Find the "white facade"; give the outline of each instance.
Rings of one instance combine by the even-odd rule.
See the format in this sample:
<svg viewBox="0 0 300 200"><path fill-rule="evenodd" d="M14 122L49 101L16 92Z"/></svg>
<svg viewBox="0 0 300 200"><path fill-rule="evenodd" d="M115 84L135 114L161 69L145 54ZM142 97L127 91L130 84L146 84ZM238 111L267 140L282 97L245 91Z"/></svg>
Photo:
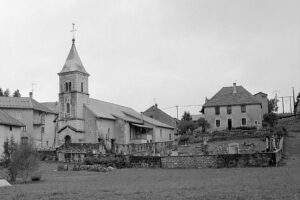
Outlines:
<svg viewBox="0 0 300 200"><path fill-rule="evenodd" d="M241 105L237 105L235 106L231 106L231 114L227 114L227 106L220 106L220 113L216 115L216 110L215 112L216 107L205 107L204 110L204 114L205 118L210 125L209 131L219 130L224 130L229 128L230 119L231 121L231 125L234 129L234 127L247 126L254 126L259 128L262 126L262 122L263 116L261 105L245 105L246 109L246 112L242 112ZM218 125L218 120L220 123L219 127ZM243 119L245 123L243 125Z"/></svg>

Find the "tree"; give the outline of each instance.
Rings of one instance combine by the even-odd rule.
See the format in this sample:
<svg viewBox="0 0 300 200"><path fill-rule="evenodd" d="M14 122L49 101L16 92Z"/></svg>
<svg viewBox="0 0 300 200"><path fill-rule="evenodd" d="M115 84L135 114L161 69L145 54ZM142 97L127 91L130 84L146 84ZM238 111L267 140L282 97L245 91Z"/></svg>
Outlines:
<svg viewBox="0 0 300 200"><path fill-rule="evenodd" d="M297 96L297 99L300 99L300 91Z"/></svg>
<svg viewBox="0 0 300 200"><path fill-rule="evenodd" d="M276 125L278 118L277 114L275 113L267 113L269 114L265 114L263 117L264 119L263 121L268 124L269 124L270 127L274 127Z"/></svg>
<svg viewBox="0 0 300 200"><path fill-rule="evenodd" d="M5 97L9 97L10 93L9 89L7 89L3 92L5 93L3 94Z"/></svg>
<svg viewBox="0 0 300 200"><path fill-rule="evenodd" d="M0 88L0 96L3 96L4 95L3 92L2 88Z"/></svg>
<svg viewBox="0 0 300 200"><path fill-rule="evenodd" d="M12 182L16 182L16 178L19 174L21 176L24 182L26 182L32 174L32 173L38 169L38 158L36 152L33 147L32 144L19 144L12 154L10 160L9 166L8 169L10 178Z"/></svg>
<svg viewBox="0 0 300 200"><path fill-rule="evenodd" d="M13 97L21 97L21 95L18 89L15 91L14 90Z"/></svg>
<svg viewBox="0 0 300 200"><path fill-rule="evenodd" d="M193 130L195 130L197 128L197 124L194 122L190 120L191 121L181 120L178 126L178 131L180 135L187 134L191 134Z"/></svg>
<svg viewBox="0 0 300 200"><path fill-rule="evenodd" d="M192 121L192 118L189 112L185 111L182 117L181 121Z"/></svg>
<svg viewBox="0 0 300 200"><path fill-rule="evenodd" d="M276 99L272 99L268 100L268 113L271 113L279 111L278 110L278 105L277 107L278 100Z"/></svg>
<svg viewBox="0 0 300 200"><path fill-rule="evenodd" d="M207 128L208 129L210 126L210 124L204 119L206 118L202 118L202 117L197 120L197 125L202 128L202 132L205 132Z"/></svg>

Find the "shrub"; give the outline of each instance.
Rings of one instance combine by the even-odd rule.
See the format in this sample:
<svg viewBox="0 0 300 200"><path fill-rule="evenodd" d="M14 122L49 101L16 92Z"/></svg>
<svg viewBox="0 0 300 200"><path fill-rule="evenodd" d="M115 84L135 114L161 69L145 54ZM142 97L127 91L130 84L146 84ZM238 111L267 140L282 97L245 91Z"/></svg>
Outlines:
<svg viewBox="0 0 300 200"><path fill-rule="evenodd" d="M12 152L9 165L8 168L10 178L12 182L15 182L18 175L20 175L24 182L27 182L31 174L38 169L38 159L36 151L33 148L31 144L20 144L22 145L17 145L15 150Z"/></svg>
<svg viewBox="0 0 300 200"><path fill-rule="evenodd" d="M263 121L268 124L269 124L270 127L274 127L276 124L278 120L278 117L276 113L267 113L269 114L265 114L263 117Z"/></svg>

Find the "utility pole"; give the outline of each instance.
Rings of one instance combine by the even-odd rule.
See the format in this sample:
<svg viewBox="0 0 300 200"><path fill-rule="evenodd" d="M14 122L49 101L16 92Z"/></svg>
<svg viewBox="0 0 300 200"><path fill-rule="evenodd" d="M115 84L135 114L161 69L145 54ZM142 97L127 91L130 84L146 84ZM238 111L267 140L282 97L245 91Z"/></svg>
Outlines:
<svg viewBox="0 0 300 200"><path fill-rule="evenodd" d="M292 115L292 96L290 96L289 100L290 98L290 112Z"/></svg>
<svg viewBox="0 0 300 200"><path fill-rule="evenodd" d="M284 97L281 97L282 101L282 105L283 113L285 113L284 110Z"/></svg>
<svg viewBox="0 0 300 200"><path fill-rule="evenodd" d="M295 103L295 98L294 87L292 87L293 101L293 110L295 113L294 109Z"/></svg>
<svg viewBox="0 0 300 200"><path fill-rule="evenodd" d="M177 105L178 106L174 106L176 107L177 118L178 120L178 110L179 106Z"/></svg>

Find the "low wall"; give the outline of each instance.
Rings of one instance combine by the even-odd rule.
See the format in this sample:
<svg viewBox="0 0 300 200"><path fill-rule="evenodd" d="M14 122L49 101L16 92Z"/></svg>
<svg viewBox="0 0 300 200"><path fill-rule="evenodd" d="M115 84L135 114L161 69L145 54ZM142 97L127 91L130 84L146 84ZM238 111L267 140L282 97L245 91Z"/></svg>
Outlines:
<svg viewBox="0 0 300 200"><path fill-rule="evenodd" d="M210 155L206 155L184 156L167 156L161 158L161 164L163 168L214 168L237 167L263 167L276 166L281 159L281 152L280 150L276 152L266 153L244 154L230 154Z"/></svg>

